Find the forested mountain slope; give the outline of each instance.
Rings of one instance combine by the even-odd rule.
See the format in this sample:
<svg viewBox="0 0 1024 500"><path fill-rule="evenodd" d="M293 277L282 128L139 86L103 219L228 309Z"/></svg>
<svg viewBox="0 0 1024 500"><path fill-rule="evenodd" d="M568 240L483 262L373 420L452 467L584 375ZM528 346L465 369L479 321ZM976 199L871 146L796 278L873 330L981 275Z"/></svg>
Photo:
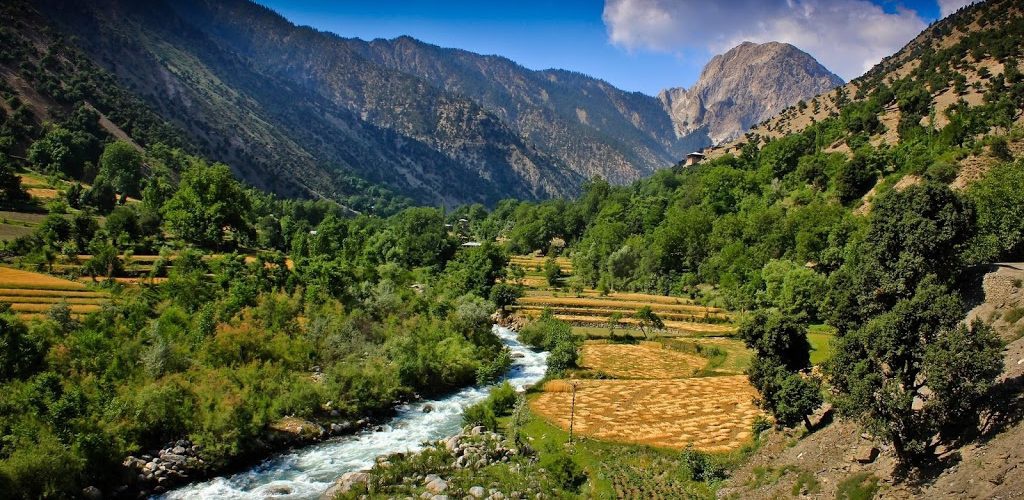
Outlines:
<svg viewBox="0 0 1024 500"><path fill-rule="evenodd" d="M471 101L443 92L418 79L382 68L351 52L335 37L295 26L254 3L186 2L77 2L60 0L33 4L64 31L73 36L86 52L167 117L185 129L207 156L230 163L248 182L288 195L334 195L341 185L338 175L355 175L391 187L422 202L451 204L474 201L491 203L505 196L533 198L569 193L581 178L513 133L502 122Z"/></svg>

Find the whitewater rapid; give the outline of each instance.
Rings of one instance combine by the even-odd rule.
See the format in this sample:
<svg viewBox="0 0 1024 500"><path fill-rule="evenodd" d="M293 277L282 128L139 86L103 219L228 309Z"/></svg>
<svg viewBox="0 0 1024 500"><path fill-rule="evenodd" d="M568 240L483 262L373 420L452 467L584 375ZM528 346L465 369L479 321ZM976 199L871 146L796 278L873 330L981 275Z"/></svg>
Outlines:
<svg viewBox="0 0 1024 500"><path fill-rule="evenodd" d="M441 399L417 402L399 407L396 416L379 431L366 430L349 436L340 437L277 455L246 471L227 477L218 477L205 482L195 483L167 493L161 498L170 499L316 499L343 473L371 468L376 456L397 452L419 451L424 443L455 434L461 429L462 408L485 399L491 386L478 386L465 389ZM518 390L543 378L546 368L547 353L534 351L519 342L515 333L496 324L493 331L514 354L513 365L505 377ZM424 414L423 409L428 404L434 410Z"/></svg>

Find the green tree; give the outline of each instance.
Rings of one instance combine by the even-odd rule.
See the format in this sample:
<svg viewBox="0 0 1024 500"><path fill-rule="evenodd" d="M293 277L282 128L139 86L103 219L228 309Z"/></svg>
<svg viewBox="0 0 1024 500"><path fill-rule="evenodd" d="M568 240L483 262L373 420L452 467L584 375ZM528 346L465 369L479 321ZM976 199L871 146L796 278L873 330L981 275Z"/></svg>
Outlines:
<svg viewBox="0 0 1024 500"><path fill-rule="evenodd" d="M892 309L873 318L860 329L840 335L835 350L835 356L827 365L838 408L844 414L858 419L872 432L890 441L901 461L913 462L933 456L936 447L943 442L976 428L981 411L985 408L988 390L1001 370L1001 343L990 328L975 324L969 329L959 324L964 314L963 303L932 276L921 282L912 297L898 301Z"/></svg>
<svg viewBox="0 0 1024 500"><path fill-rule="evenodd" d="M129 142L119 140L106 145L99 159L99 175L109 180L114 189L121 194L120 203L124 203L128 196L138 194L143 160L141 152Z"/></svg>
<svg viewBox="0 0 1024 500"><path fill-rule="evenodd" d="M644 305L635 312L632 316L635 319L639 321L639 326L645 339L649 337L649 333L652 333L656 330L660 330L664 328L664 323L661 318L657 315L649 305Z"/></svg>
<svg viewBox="0 0 1024 500"><path fill-rule="evenodd" d="M560 266L554 256L550 256L544 261L543 271L546 279L549 286L557 288L561 286L561 281L563 274Z"/></svg>
<svg viewBox="0 0 1024 500"><path fill-rule="evenodd" d="M501 282L495 284L491 289L489 296L490 300L504 313L507 307L515 304L518 299L522 296L523 292L522 287L506 282Z"/></svg>
<svg viewBox="0 0 1024 500"><path fill-rule="evenodd" d="M196 162L187 168L183 173L177 190L162 208L164 220L170 230L185 241L204 247L219 248L226 244L226 231L230 230L238 234L247 234L251 232L251 227L248 221L250 209L250 200L242 186L235 180L227 166L221 164L207 165L201 162Z"/></svg>
<svg viewBox="0 0 1024 500"><path fill-rule="evenodd" d="M755 352L748 374L751 383L761 394L760 405L772 414L780 426L793 426L802 420L807 428L811 430L811 424L807 416L822 404L820 381L802 372L810 368L810 345L807 339L807 326L790 315L774 310L758 310L743 319L737 333L748 347Z"/></svg>
<svg viewBox="0 0 1024 500"><path fill-rule="evenodd" d="M0 206L10 206L28 201L29 197L27 193L21 186L21 179L15 173L13 167L8 160L5 154L0 153Z"/></svg>

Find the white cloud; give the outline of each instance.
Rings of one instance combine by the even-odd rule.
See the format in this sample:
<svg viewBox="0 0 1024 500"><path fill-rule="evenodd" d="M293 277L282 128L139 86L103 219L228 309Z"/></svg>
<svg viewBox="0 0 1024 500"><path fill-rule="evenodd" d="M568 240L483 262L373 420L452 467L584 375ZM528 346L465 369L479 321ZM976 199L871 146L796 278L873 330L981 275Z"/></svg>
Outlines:
<svg viewBox="0 0 1024 500"><path fill-rule="evenodd" d="M603 17L611 42L629 49L647 49L670 52L699 48L720 54L743 41L763 42L774 41L790 43L809 53L831 70L847 80L857 77L886 56L896 52L928 25L913 11L901 8L893 13L887 13L880 7L866 0L739 0L719 1L697 0L605 0Z"/></svg>
<svg viewBox="0 0 1024 500"><path fill-rule="evenodd" d="M961 8L974 3L979 0L938 0L938 4L940 8L941 17L945 17L955 12Z"/></svg>

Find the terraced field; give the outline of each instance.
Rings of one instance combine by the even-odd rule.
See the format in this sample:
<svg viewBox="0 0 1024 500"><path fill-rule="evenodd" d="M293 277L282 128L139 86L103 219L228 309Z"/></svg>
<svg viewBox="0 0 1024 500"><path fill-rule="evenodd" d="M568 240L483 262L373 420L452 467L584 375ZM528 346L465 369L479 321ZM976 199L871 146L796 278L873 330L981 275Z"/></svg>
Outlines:
<svg viewBox="0 0 1024 500"><path fill-rule="evenodd" d="M603 297L593 293L584 293L581 297L556 295L549 293L527 293L512 309L523 315L533 318L549 307L555 317L582 327L606 327L613 314L620 314L619 325L630 327L639 325L639 321L631 317L640 308L649 306L665 323L665 335L709 336L728 335L734 332L736 328L730 323L731 317L723 310L694 304L686 299L633 293L614 293Z"/></svg>
<svg viewBox="0 0 1024 500"><path fill-rule="evenodd" d="M0 267L0 302L11 304L11 310L26 318L39 316L57 304L64 303L68 304L73 315L78 316L98 311L108 298L106 293L88 290L82 283L62 279L44 274L4 267Z"/></svg>
<svg viewBox="0 0 1024 500"><path fill-rule="evenodd" d="M639 380L555 380L547 383L540 394L531 401L531 410L564 429L569 428L572 399L572 384L576 384L574 431L582 435L598 439L676 449L682 449L691 444L697 449L710 452L721 452L735 450L751 438L751 426L761 412L754 403L756 392L744 375L713 377Z"/></svg>

